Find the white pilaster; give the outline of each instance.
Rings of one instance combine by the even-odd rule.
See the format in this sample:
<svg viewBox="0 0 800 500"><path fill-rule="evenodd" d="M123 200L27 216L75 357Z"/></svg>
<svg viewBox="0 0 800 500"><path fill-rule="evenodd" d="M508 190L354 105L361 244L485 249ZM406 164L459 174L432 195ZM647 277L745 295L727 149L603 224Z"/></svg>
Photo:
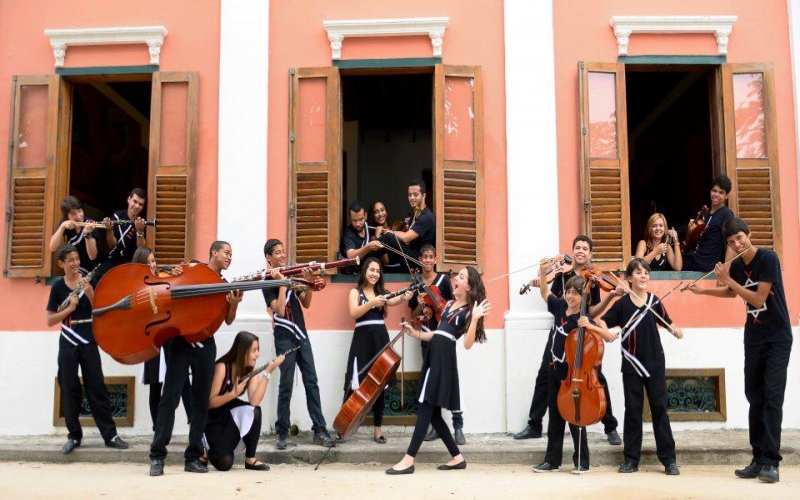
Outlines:
<svg viewBox="0 0 800 500"><path fill-rule="evenodd" d="M800 0L787 0L790 34L791 59L792 65L795 130L795 146L797 157L800 158ZM798 178L798 185L800 185L800 167L796 171ZM800 208L800 196L798 199L798 208Z"/></svg>

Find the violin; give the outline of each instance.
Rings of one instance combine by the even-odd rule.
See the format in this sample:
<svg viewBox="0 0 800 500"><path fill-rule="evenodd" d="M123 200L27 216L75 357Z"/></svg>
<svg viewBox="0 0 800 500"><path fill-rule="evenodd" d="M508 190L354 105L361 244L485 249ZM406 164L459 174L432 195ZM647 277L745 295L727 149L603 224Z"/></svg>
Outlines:
<svg viewBox="0 0 800 500"><path fill-rule="evenodd" d="M703 216L709 212L708 206L703 205L694 220L694 226L690 227L687 231L685 239L680 244L681 251L685 253L685 252L693 250L697 245L706 227L706 223Z"/></svg>
<svg viewBox="0 0 800 500"><path fill-rule="evenodd" d="M597 286L602 290L608 293L612 292L616 289L618 285L617 281L613 280L601 271L594 268L595 267L590 265L581 270L581 275L587 283L593 286Z"/></svg>
<svg viewBox="0 0 800 500"><path fill-rule="evenodd" d="M569 369L567 378L561 382L557 398L557 406L560 414L568 422L577 426L586 426L599 422L605 414L607 402L605 396L604 386L600 383L597 370L601 367L604 350L604 345L600 334L578 327L570 332L565 341L565 360ZM582 291L581 308L581 316L586 316L589 282Z"/></svg>
<svg viewBox="0 0 800 500"><path fill-rule="evenodd" d="M544 264L547 265L546 271L547 283L551 283L559 274L565 274L571 272L573 268L573 261L570 255L565 254L561 254L547 260ZM532 280L520 287L519 294L524 295L529 292L532 287L534 287L534 280Z"/></svg>
<svg viewBox="0 0 800 500"><path fill-rule="evenodd" d="M435 317L437 322L441 320L441 316L447 305L448 301L444 299L441 293L436 285L426 285L421 276L415 274L414 279L418 286L425 292L419 295L419 301L422 305L422 314L428 319Z"/></svg>
<svg viewBox="0 0 800 500"><path fill-rule="evenodd" d="M290 266L286 266L275 268L285 277L300 274L307 268L313 271L321 270L324 275L325 269L329 269L354 265L360 265L360 257L356 257L352 259L345 259L324 263L311 262ZM233 283L268 280L272 280L271 273L272 269L263 269L233 278L230 282Z"/></svg>

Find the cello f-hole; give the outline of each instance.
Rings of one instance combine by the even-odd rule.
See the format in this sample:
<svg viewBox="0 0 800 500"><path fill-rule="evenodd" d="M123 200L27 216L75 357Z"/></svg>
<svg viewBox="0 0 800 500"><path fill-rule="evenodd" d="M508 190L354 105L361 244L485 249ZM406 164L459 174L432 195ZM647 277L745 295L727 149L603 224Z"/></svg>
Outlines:
<svg viewBox="0 0 800 500"><path fill-rule="evenodd" d="M154 326L168 322L171 318L173 313L169 312L166 315L166 317L160 320L154 321L148 324L145 329L145 335L150 336L150 328Z"/></svg>

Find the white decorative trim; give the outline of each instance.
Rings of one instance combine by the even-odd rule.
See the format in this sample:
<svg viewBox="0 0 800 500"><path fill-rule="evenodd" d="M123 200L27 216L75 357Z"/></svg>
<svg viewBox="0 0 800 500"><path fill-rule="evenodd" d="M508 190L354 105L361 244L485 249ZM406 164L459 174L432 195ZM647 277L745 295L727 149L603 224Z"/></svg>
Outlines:
<svg viewBox="0 0 800 500"><path fill-rule="evenodd" d="M332 60L341 60L341 53L342 43L345 37L409 36L416 35L426 35L430 37L432 47L433 57L442 57L442 49L444 33L449 21L449 17L430 18L375 19L347 20L327 20L323 21L324 28L328 34L332 52Z"/></svg>
<svg viewBox="0 0 800 500"><path fill-rule="evenodd" d="M636 33L678 34L687 33L713 33L716 39L719 55L726 55L729 37L731 33L733 25L737 20L739 16L613 16L610 22L616 36L618 45L618 55L623 56L627 55L630 35Z"/></svg>
<svg viewBox="0 0 800 500"><path fill-rule="evenodd" d="M66 49L70 46L89 45L129 44L142 43L147 44L150 56L150 65L159 65L161 47L168 32L164 26L144 26L142 27L117 27L70 29L45 29L44 33L49 39L54 52L55 68L62 68L64 64Z"/></svg>

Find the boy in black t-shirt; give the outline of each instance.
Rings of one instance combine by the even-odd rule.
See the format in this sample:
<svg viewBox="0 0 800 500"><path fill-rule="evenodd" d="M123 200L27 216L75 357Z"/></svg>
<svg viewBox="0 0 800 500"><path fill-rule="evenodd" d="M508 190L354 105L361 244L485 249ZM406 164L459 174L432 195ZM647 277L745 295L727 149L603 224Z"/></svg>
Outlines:
<svg viewBox="0 0 800 500"><path fill-rule="evenodd" d="M88 221L84 227L77 224L84 223L83 204L75 196L66 196L61 203L61 208L63 219L51 238L49 246L51 252L57 252L65 240L76 248L79 254L81 275L85 275L93 269L98 253L96 238L97 234L94 221Z"/></svg>
<svg viewBox="0 0 800 500"><path fill-rule="evenodd" d="M94 338L91 323L72 324L73 320L91 318L94 290L92 285L81 276L79 253L75 246L66 243L57 251L58 266L64 270L65 276L54 283L51 289L47 307L47 325L51 327L61 322L58 361L58 380L61 393L62 410L69 433L67 442L61 449L67 455L80 445L83 436L79 418L82 400L82 391L78 373L80 367L86 394L88 398L93 417L108 448L127 449L129 445L119 437L111 413L110 396L105 384L98 347ZM66 302L66 306L61 310L61 305Z"/></svg>
<svg viewBox="0 0 800 500"><path fill-rule="evenodd" d="M103 222L107 228L111 226L112 221L131 221L130 224L115 225L110 229L106 229L106 242L111 249L109 255L111 267L124 263L130 262L137 248L146 245L146 228L145 221L142 217L146 196L145 190L134 187L127 199L127 209L116 211L111 218L106 217Z"/></svg>
<svg viewBox="0 0 800 500"><path fill-rule="evenodd" d="M580 326L599 335L607 342L612 342L616 337L604 327L592 324L587 316L581 316L581 298L585 280L579 276L573 276L565 284L564 298L557 297L547 288L546 265L542 264L540 268L539 288L541 296L547 303L548 310L554 317L554 327L551 331L548 370L548 389L547 394L549 417L547 450L543 462L533 468L534 472L547 472L556 471L561 467L565 424L565 419L561 416L557 404L559 387L568 374L569 367L566 363L565 342L570 332ZM574 447L572 474L582 474L589 472L589 453L588 442L585 426L569 425Z"/></svg>
<svg viewBox="0 0 800 500"><path fill-rule="evenodd" d="M379 239L382 244L396 249L414 259L419 258L421 248L425 245L434 245L436 240L436 225L434 215L426 205L426 184L420 177L410 180L408 187L408 199L410 206L414 211L414 215L409 224L409 229L404 231L385 230ZM400 256L400 260L405 266L405 262Z"/></svg>
<svg viewBox="0 0 800 500"><path fill-rule="evenodd" d="M358 257L362 263L370 255L380 256L381 243L376 240L370 241L369 227L367 223L367 217L366 212L361 202L355 201L349 205L349 223L343 233L340 245L340 253L343 258L352 259ZM355 273L359 266L349 266L347 271Z"/></svg>
<svg viewBox="0 0 800 500"><path fill-rule="evenodd" d="M718 281L724 286L712 288L690 287L691 292L719 297L742 297L746 307L746 322L744 328L744 363L745 395L750 405L749 414L749 432L753 458L747 467L735 471L736 476L743 478L758 478L762 481L772 483L779 481L780 444L783 407L789 360L793 339L778 256L774 251L755 247L751 242L749 226L742 219L732 218L723 233L730 249L736 254L744 251L743 255L729 264L729 268L721 263L717 263L714 269Z"/></svg>
<svg viewBox="0 0 800 500"><path fill-rule="evenodd" d="M686 253L683 259L684 265L682 270L706 272L711 270L717 262L726 260L726 248L724 239L722 235L723 227L734 215L732 211L726 204L732 185L731 180L723 174L718 176L713 180L710 192L711 208L709 213L702 215L706 225L695 249ZM689 223L689 231L693 228L695 223L693 219Z"/></svg>
<svg viewBox="0 0 800 500"><path fill-rule="evenodd" d="M650 266L644 259L634 258L627 266L626 275L631 287L631 294L618 299L597 323L605 327L621 327L621 351L623 356L622 373L625 401L624 438L624 463L617 470L622 473L638 472L642 441L642 410L645 390L648 397L657 449L657 456L664 466L666 475L680 475L676 462L675 445L667 411L667 386L665 374L665 358L657 327L660 323L671 331L679 340L683 335L681 329L672 324L664 306L655 295L647 292L647 287L650 277ZM666 323L656 318L654 310Z"/></svg>

